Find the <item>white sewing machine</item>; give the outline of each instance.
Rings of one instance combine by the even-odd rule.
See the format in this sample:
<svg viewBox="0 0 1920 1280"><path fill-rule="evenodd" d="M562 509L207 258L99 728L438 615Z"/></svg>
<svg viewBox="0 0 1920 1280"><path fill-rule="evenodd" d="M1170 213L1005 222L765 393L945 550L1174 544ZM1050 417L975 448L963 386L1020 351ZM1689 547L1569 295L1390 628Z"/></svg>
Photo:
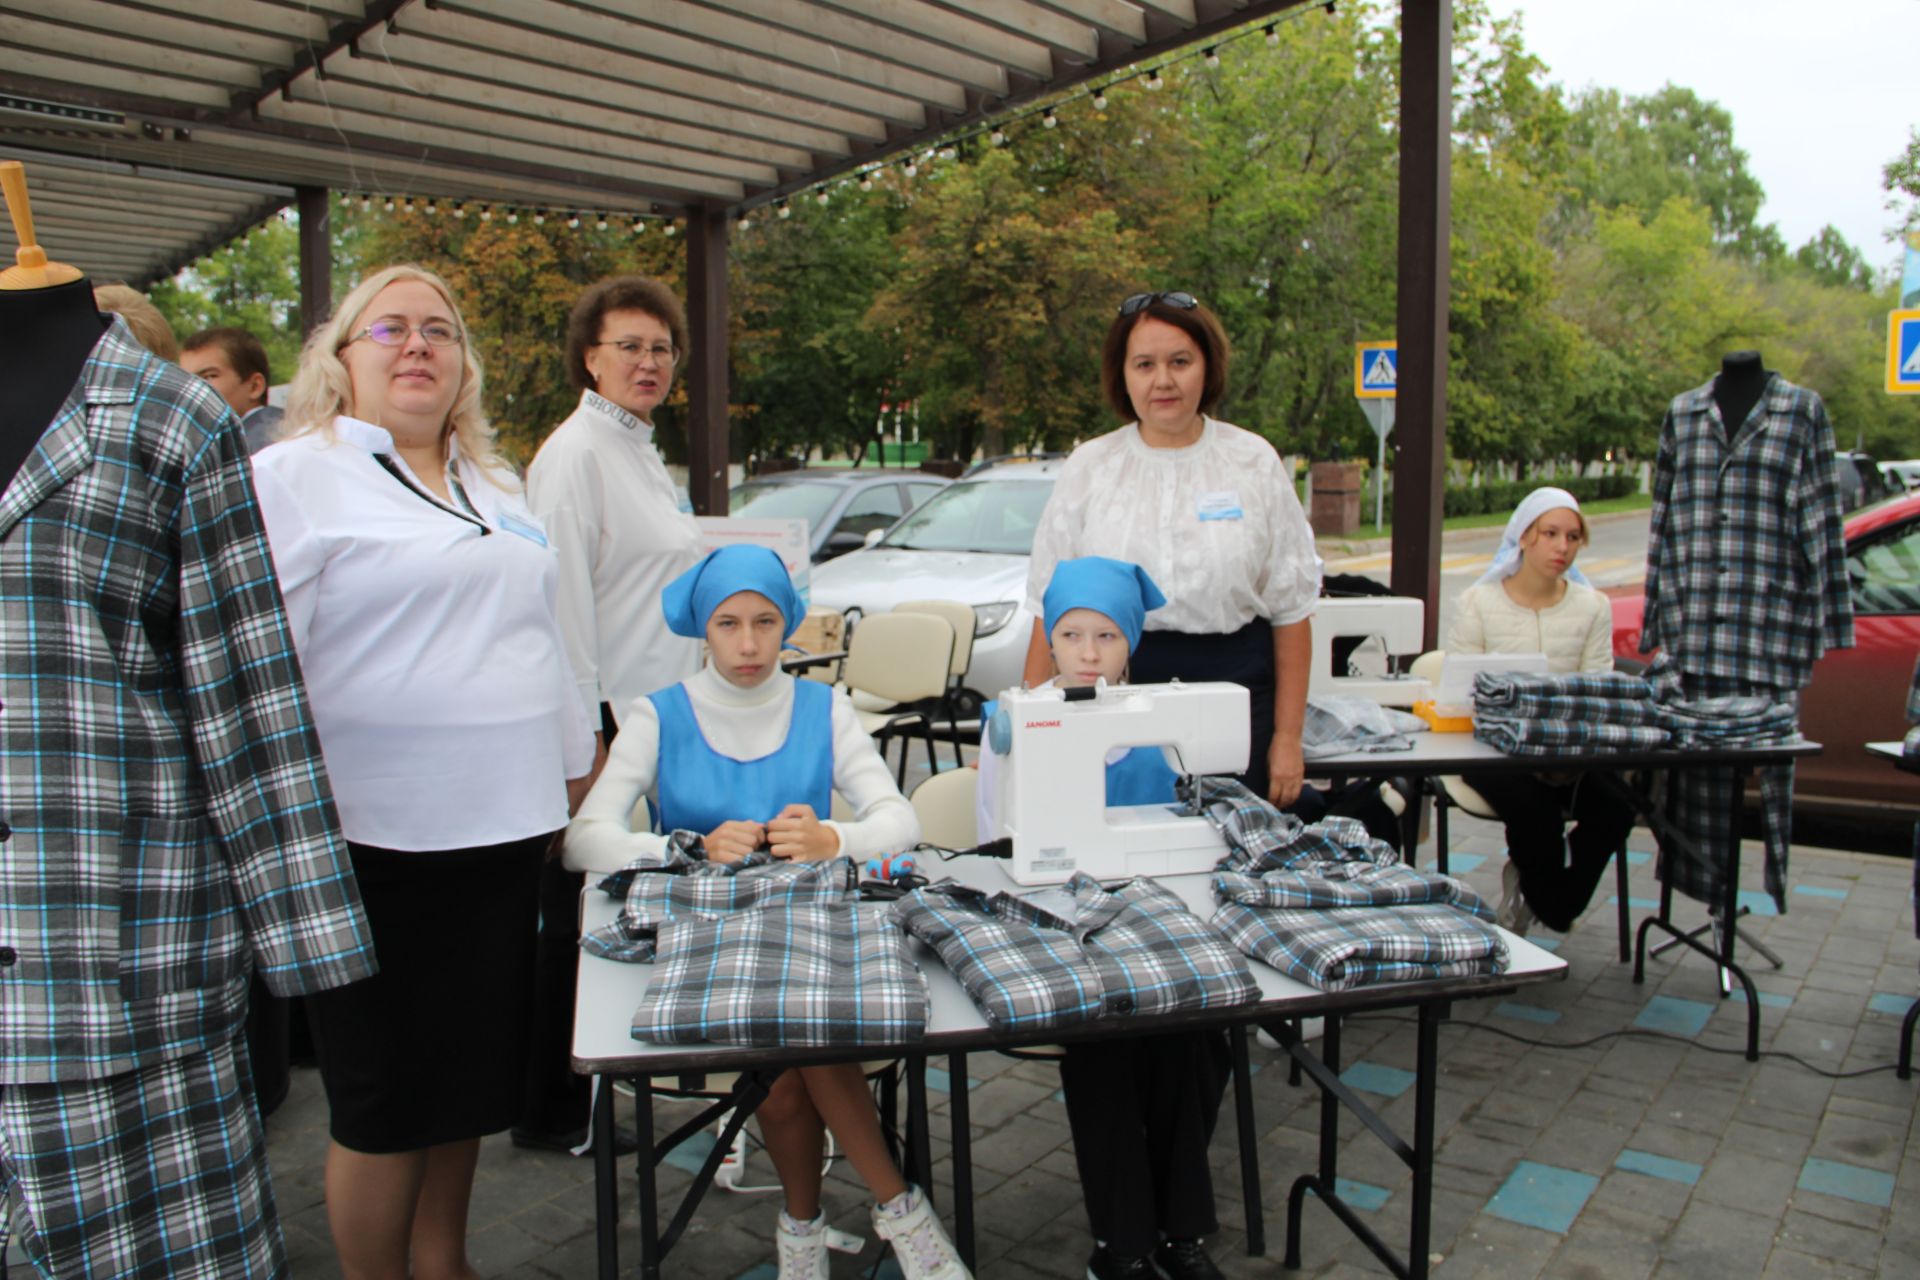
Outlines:
<svg viewBox="0 0 1920 1280"><path fill-rule="evenodd" d="M996 772L996 810L1013 845L1008 874L1018 884L1062 883L1081 870L1100 879L1210 871L1227 850L1223 837L1203 818L1178 816L1166 805L1107 807L1105 766L1109 752L1118 748L1167 746L1177 754L1176 772L1194 775L1241 773L1247 766L1250 738L1249 692L1238 684L1214 683L1109 686L1103 683L1091 689L1008 690L987 729L988 748L1004 758Z"/></svg>
<svg viewBox="0 0 1920 1280"><path fill-rule="evenodd" d="M1420 599L1408 597L1330 597L1319 600L1312 622L1312 652L1309 683L1309 693L1342 694L1364 697L1384 705L1405 707L1432 696L1428 682L1407 677L1352 676L1332 670L1332 648L1335 638L1353 636L1381 638L1389 655L1416 656L1422 652L1424 605Z"/></svg>

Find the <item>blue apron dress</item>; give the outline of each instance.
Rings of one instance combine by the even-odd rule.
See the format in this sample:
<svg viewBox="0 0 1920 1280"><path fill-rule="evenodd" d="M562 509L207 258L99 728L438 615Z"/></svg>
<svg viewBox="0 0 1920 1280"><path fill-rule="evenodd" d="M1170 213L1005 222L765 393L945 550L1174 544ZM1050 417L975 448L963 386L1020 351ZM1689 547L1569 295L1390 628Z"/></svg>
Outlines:
<svg viewBox="0 0 1920 1280"><path fill-rule="evenodd" d="M776 751L753 760L740 760L714 750L702 733L685 687L679 683L649 695L659 723L657 786L662 831L687 830L705 834L732 820L768 822L790 804L808 804L823 820L830 812L833 768L831 688L818 682L801 680L794 682L794 700L787 738Z"/></svg>

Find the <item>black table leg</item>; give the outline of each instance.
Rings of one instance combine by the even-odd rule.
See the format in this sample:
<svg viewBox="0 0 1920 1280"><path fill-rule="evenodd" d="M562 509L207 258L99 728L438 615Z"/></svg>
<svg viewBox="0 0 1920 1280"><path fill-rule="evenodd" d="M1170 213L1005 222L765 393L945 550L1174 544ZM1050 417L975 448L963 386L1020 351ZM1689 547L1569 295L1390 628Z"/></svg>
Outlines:
<svg viewBox="0 0 1920 1280"><path fill-rule="evenodd" d="M1408 1273L1415 1280L1424 1280L1427 1275L1431 1233L1434 1142L1437 1078L1437 1029L1447 1006L1424 1002L1419 1008L1417 1037L1415 1118L1412 1145L1412 1194Z"/></svg>
<svg viewBox="0 0 1920 1280"><path fill-rule="evenodd" d="M1301 1266L1300 1243L1304 1198L1309 1190L1331 1194L1335 1186L1337 1175L1339 1100L1320 1072L1313 1072L1321 1089L1318 1173L1297 1177L1289 1193L1287 1219L1287 1241L1283 1264L1287 1269L1296 1270ZM1335 1014L1324 1017L1321 1041L1320 1063L1324 1066L1324 1076L1336 1081L1340 1070L1340 1020ZM1289 1050L1312 1070L1303 1056L1306 1052L1297 1035L1291 1035L1287 1042Z"/></svg>
<svg viewBox="0 0 1920 1280"><path fill-rule="evenodd" d="M618 1280L617 1237L618 1205L613 1080L606 1076L595 1076L593 1082L593 1108L592 1113L598 1271L599 1280ZM650 1082L636 1083L636 1093L643 1089L650 1089Z"/></svg>
<svg viewBox="0 0 1920 1280"><path fill-rule="evenodd" d="M635 1079L635 1127L639 1140L636 1155L638 1186L641 1269L642 1280L660 1280L661 1254L658 1227L658 1190L654 1157L653 1130L653 1103L650 1076ZM611 1151L612 1138L610 1133L606 1140Z"/></svg>
<svg viewBox="0 0 1920 1280"><path fill-rule="evenodd" d="M905 1059L908 1087L907 1149L908 1176L931 1201L935 1198L932 1182L927 1102L927 1088L925 1074L927 1063L925 1055L914 1055ZM958 1086L965 1088L963 1079Z"/></svg>
<svg viewBox="0 0 1920 1280"><path fill-rule="evenodd" d="M974 1270L975 1252L971 1158L970 1101L967 1085L967 1056L964 1052L949 1054L950 1094L951 1157L955 1202L954 1210L955 1248L969 1272Z"/></svg>
<svg viewBox="0 0 1920 1280"><path fill-rule="evenodd" d="M1229 1029L1233 1073L1247 1252L1249 1256L1262 1256L1265 1251L1264 1227L1254 1105L1251 1086L1248 1027L1244 1024L1237 1024Z"/></svg>
<svg viewBox="0 0 1920 1280"><path fill-rule="evenodd" d="M1916 999L1915 1003L1909 1008L1903 1020L1897 1070L1898 1079L1907 1080L1912 1077L1912 1065L1913 1041L1917 1019L1920 1019L1920 999Z"/></svg>

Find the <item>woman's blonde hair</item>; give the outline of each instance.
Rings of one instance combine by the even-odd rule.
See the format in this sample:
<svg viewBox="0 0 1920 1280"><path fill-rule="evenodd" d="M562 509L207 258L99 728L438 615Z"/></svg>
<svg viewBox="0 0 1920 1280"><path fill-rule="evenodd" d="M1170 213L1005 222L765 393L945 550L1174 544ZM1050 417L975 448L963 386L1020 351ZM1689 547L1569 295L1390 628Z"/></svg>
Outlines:
<svg viewBox="0 0 1920 1280"><path fill-rule="evenodd" d="M339 353L350 343L373 299L385 288L398 282L423 282L441 295L462 335L462 383L448 416L447 428L453 436L457 450L487 473L512 470L495 450L496 436L482 405L482 370L461 311L444 279L416 264L394 264L371 274L346 295L329 320L317 327L305 343L298 368L289 386L286 409L278 439L314 432L329 434L334 417L353 414L352 378Z"/></svg>

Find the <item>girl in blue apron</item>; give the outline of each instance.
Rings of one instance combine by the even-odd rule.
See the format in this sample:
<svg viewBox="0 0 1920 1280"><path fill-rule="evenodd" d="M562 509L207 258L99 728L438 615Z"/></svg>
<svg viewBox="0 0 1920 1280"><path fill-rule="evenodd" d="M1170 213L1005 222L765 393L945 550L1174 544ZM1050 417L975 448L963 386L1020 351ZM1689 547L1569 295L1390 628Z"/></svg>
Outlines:
<svg viewBox="0 0 1920 1280"><path fill-rule="evenodd" d="M1228 1074L1229 1056L1222 1032L1177 1033L1067 1045L1061 1063L1063 1089L1086 1208L1096 1245L1086 1267L1089 1280L1210 1280L1221 1275L1205 1251L1203 1238L1217 1232L1208 1150ZM1070 686L1123 682L1147 614L1166 600L1144 568L1107 557L1082 557L1057 564L1043 597L1044 625L1056 672L1051 685ZM1156 746L1113 753L1107 763L1107 802L1109 806L1172 803L1176 775ZM978 837L984 841L1000 834L999 816L989 811L997 756L982 748ZM994 708L989 703L982 724L990 722Z"/></svg>
<svg viewBox="0 0 1920 1280"><path fill-rule="evenodd" d="M611 747L608 764L568 829L563 856L570 869L603 873L663 855L665 836L632 830L630 817L643 797L653 802L661 830L702 832L709 859L732 862L764 846L779 858L822 860L845 855L856 860L911 847L918 839L918 823L844 694L779 670L779 652L805 613L779 556L762 547L732 546L713 552L667 587L662 598L667 624L676 634L705 639L710 659L697 675L635 701ZM875 1232L889 1240L907 1280L960 1280L967 1275L922 1190L906 1184L889 1155L860 1064L791 1068L781 1074L755 1116L786 1195L776 1234L780 1280L825 1280L828 1274L826 1218L820 1206L824 1132L830 1130L875 1197ZM856 816L845 823L824 818L837 790Z"/></svg>

